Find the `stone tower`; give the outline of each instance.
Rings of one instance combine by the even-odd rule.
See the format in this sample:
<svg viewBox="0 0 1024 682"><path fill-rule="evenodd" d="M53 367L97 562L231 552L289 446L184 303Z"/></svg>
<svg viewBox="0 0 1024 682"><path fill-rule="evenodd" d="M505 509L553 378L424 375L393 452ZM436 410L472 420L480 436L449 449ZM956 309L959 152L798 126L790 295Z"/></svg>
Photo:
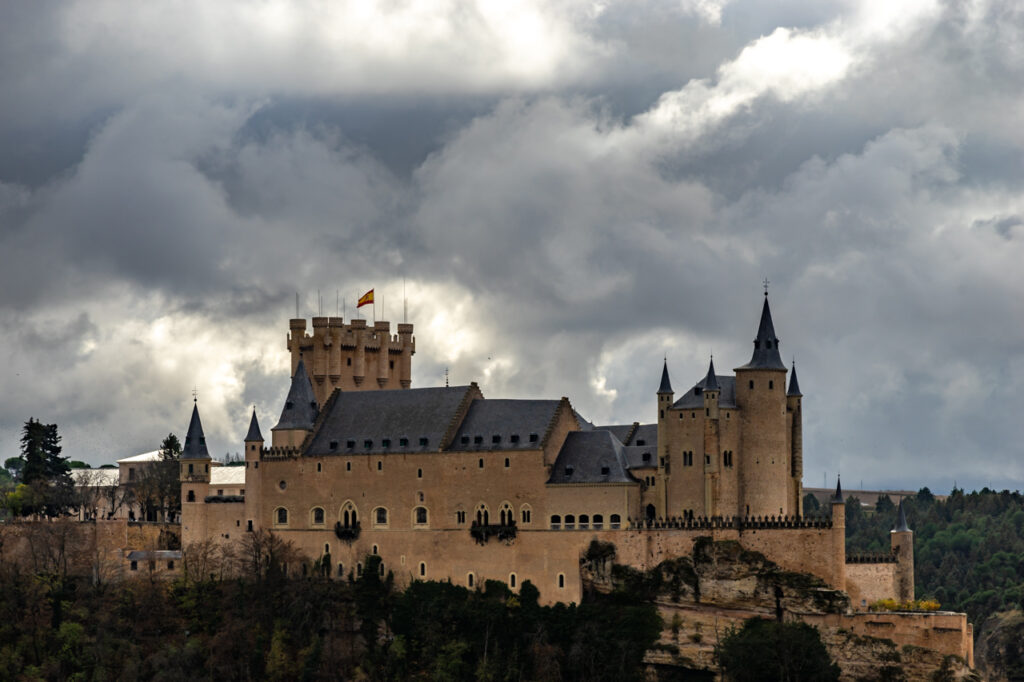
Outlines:
<svg viewBox="0 0 1024 682"><path fill-rule="evenodd" d="M297 371L300 360L305 360L307 372L311 380L318 405L322 406L336 387L345 390L406 389L411 386L411 359L416 350L412 324L402 323L397 325L397 335L391 335L389 321L377 321L369 328L365 319L353 319L346 325L341 317L312 317L312 336L306 334L306 320L302 318L291 319L287 347L291 354L292 375Z"/></svg>
<svg viewBox="0 0 1024 682"><path fill-rule="evenodd" d="M674 394L671 384L666 359L663 366L663 371L660 384L657 392L658 410L657 435L659 448L656 476L658 482L656 499L655 503L657 515L664 517L669 516L667 493L668 489L667 480L671 472L671 448L669 444L668 429L669 412L672 407Z"/></svg>
<svg viewBox="0 0 1024 682"><path fill-rule="evenodd" d="M787 404L787 417L790 435L791 455L791 468L789 488L792 508L796 514L803 515L802 484L803 464L802 441L802 394L800 390L794 361L791 372L786 400Z"/></svg>
<svg viewBox="0 0 1024 682"><path fill-rule="evenodd" d="M720 506L720 441L719 405L721 390L716 376L712 357L709 364L708 374L705 379L703 392L704 410L704 459L703 463L704 481L704 507L708 514L714 516L722 514Z"/></svg>
<svg viewBox="0 0 1024 682"><path fill-rule="evenodd" d="M846 559L845 536L845 502L841 487L841 480L837 477L837 489L831 500L832 535L832 558L834 575L833 586L840 590L846 591Z"/></svg>
<svg viewBox="0 0 1024 682"><path fill-rule="evenodd" d="M797 513L789 494L791 475L790 433L787 427L786 368L782 361L766 292L752 358L746 365L736 368L736 402L740 413L743 450L739 484L741 515L779 516Z"/></svg>
<svg viewBox="0 0 1024 682"><path fill-rule="evenodd" d="M247 520L247 530L252 530L257 519L261 518L261 506L262 498L261 493L259 465L264 444L264 440L258 422L256 412L254 407L244 447L245 455L245 489L247 493L245 499L245 516Z"/></svg>
<svg viewBox="0 0 1024 682"><path fill-rule="evenodd" d="M206 518L204 500L209 495L210 469L211 460L206 443L197 404L195 401L193 410L180 460L180 479L182 483L182 509L181 520L183 537L206 537Z"/></svg>
<svg viewBox="0 0 1024 682"><path fill-rule="evenodd" d="M892 551L897 554L896 591L896 598L901 601L909 601L914 599L915 592L914 581L914 564L913 533L908 527L902 499L901 498L898 509L898 515L896 527L891 531L891 543Z"/></svg>
<svg viewBox="0 0 1024 682"><path fill-rule="evenodd" d="M312 430L319 411L319 406L312 384L306 371L304 359L300 358L293 374L289 391L278 424L272 428L272 448L294 449L301 446L306 437Z"/></svg>

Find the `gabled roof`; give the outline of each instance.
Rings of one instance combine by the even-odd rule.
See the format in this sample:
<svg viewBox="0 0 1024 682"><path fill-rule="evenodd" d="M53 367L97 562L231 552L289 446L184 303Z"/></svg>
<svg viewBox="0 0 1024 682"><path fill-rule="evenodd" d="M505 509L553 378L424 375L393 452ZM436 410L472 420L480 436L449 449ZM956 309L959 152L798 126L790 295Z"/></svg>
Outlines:
<svg viewBox="0 0 1024 682"><path fill-rule="evenodd" d="M537 449L541 447L541 442L561 402L557 400L476 399L472 401L468 411L448 449L454 451Z"/></svg>
<svg viewBox="0 0 1024 682"><path fill-rule="evenodd" d="M632 424L616 425L599 425L592 428L596 430L610 431L624 446L631 440L634 430L640 425L637 422Z"/></svg>
<svg viewBox="0 0 1024 682"><path fill-rule="evenodd" d="M775 333L768 301L766 294L756 339L754 341L755 348L750 362L737 369L759 369L782 370L786 369L779 353L779 341Z"/></svg>
<svg viewBox="0 0 1024 682"><path fill-rule="evenodd" d="M295 373L292 378L291 384L279 422L272 430L300 429L311 430L318 414L317 402L313 390L312 385L305 368L303 361L300 357Z"/></svg>
<svg viewBox="0 0 1024 682"><path fill-rule="evenodd" d="M736 380L734 376L715 375L715 382L719 387L719 406L725 408L736 408ZM680 409L694 409L703 408L703 394L707 377L706 377L686 392L673 404L673 408Z"/></svg>
<svg viewBox="0 0 1024 682"><path fill-rule="evenodd" d="M654 468L658 467L657 452L656 444L653 446L649 445L641 446L627 446L623 448L626 458L627 469Z"/></svg>
<svg viewBox="0 0 1024 682"><path fill-rule="evenodd" d="M193 411L181 456L181 459L210 459L198 410L197 404L195 402Z"/></svg>
<svg viewBox="0 0 1024 682"><path fill-rule="evenodd" d="M459 415L461 406L479 395L479 389L474 385L467 386L347 392L335 391L335 397L325 405L326 413L304 454L312 455L439 451L443 438ZM401 440L406 438L407 444L402 447Z"/></svg>
<svg viewBox="0 0 1024 682"><path fill-rule="evenodd" d="M253 408L252 416L247 434L245 438L245 442L265 441L261 433L255 409Z"/></svg>
<svg viewBox="0 0 1024 682"><path fill-rule="evenodd" d="M658 391L659 394L664 393L672 393L673 391L670 381L669 374L667 367L667 359L665 359L663 367L663 371L660 384Z"/></svg>
<svg viewBox="0 0 1024 682"><path fill-rule="evenodd" d="M802 396L799 386L794 362L792 367L789 385L787 392L787 396Z"/></svg>
<svg viewBox="0 0 1024 682"><path fill-rule="evenodd" d="M626 457L622 444L609 431L596 430L592 431L576 431L568 433L556 460L547 483L553 484L636 483L635 479L628 473Z"/></svg>
<svg viewBox="0 0 1024 682"><path fill-rule="evenodd" d="M118 464L127 463L136 463L160 461L162 458L160 449L116 460Z"/></svg>
<svg viewBox="0 0 1024 682"><path fill-rule="evenodd" d="M657 424L641 424L635 429L629 442L624 444L630 446L637 446L657 449Z"/></svg>

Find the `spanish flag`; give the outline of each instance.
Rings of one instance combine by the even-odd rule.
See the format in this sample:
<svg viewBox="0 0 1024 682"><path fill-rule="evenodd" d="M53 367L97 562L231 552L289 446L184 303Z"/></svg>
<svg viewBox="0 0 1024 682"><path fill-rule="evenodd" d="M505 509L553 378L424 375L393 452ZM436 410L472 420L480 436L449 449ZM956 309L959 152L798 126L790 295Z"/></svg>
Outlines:
<svg viewBox="0 0 1024 682"><path fill-rule="evenodd" d="M358 299L357 309L365 305L372 304L374 303L374 290L372 289L366 293Z"/></svg>

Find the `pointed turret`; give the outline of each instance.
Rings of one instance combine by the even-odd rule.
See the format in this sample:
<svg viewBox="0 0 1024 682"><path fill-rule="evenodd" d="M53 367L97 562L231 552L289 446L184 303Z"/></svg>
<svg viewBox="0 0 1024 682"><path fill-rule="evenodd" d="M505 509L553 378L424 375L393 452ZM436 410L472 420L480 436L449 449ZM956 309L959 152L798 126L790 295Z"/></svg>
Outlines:
<svg viewBox="0 0 1024 682"><path fill-rule="evenodd" d="M898 508L898 515L896 527L894 528L893 532L910 532L907 522L903 502L901 498Z"/></svg>
<svg viewBox="0 0 1024 682"><path fill-rule="evenodd" d="M199 414L197 405L194 401L194 407L181 456L181 459L210 459L205 439L204 433Z"/></svg>
<svg viewBox="0 0 1024 682"><path fill-rule="evenodd" d="M244 442L263 442L264 440L258 422L256 412L254 406L248 431Z"/></svg>
<svg viewBox="0 0 1024 682"><path fill-rule="evenodd" d="M712 357L711 361L710 361L708 373L704 381L703 387L704 391L715 390L720 390L720 387L717 381Z"/></svg>
<svg viewBox="0 0 1024 682"><path fill-rule="evenodd" d="M841 487L841 482L839 477L837 475L837 484L836 491L832 499L832 504L844 504L844 499Z"/></svg>
<svg viewBox="0 0 1024 682"><path fill-rule="evenodd" d="M304 361L300 358L278 423L272 430L284 430L297 429L312 430L318 412L318 408L312 385L305 368Z"/></svg>
<svg viewBox="0 0 1024 682"><path fill-rule="evenodd" d="M786 370L779 352L779 341L775 333L768 298L766 293L756 339L754 341L755 348L750 362L739 369L755 369Z"/></svg>
<svg viewBox="0 0 1024 682"><path fill-rule="evenodd" d="M802 396L800 390L795 367L795 360L792 367L789 385L787 392L787 396Z"/></svg>
<svg viewBox="0 0 1024 682"><path fill-rule="evenodd" d="M669 374L667 367L667 358L664 363L660 386L658 390L658 394L664 394L666 393L671 394L673 391L670 381Z"/></svg>

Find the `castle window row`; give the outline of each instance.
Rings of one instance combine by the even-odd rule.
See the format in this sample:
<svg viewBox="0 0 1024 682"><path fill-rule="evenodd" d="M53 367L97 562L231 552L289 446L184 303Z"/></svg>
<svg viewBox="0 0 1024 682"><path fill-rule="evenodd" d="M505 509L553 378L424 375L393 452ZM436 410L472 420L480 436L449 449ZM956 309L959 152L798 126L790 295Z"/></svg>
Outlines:
<svg viewBox="0 0 1024 682"><path fill-rule="evenodd" d="M364 450L372 450L375 442L371 439L364 439L362 445ZM385 438L380 440L380 446L385 449L390 449L392 446L392 439ZM357 441L352 439L346 441L345 446L345 450L352 450L356 449ZM398 439L399 447L405 448L409 446L409 437L402 437ZM429 445L429 438L425 437L420 437L418 441L419 447L425 447ZM336 452L339 448L339 441L333 440L329 442L329 449Z"/></svg>
<svg viewBox="0 0 1024 682"><path fill-rule="evenodd" d="M550 517L550 530L587 530L589 529L600 530L604 528L604 518L602 514L594 514L592 517L586 514L581 514L578 517L572 514L568 514L563 517L557 514ZM612 514L609 518L608 528L615 530L621 528L621 516L618 514Z"/></svg>
<svg viewBox="0 0 1024 682"><path fill-rule="evenodd" d="M346 501L338 513L337 522L343 529L358 528L358 512L352 501ZM412 509L410 519L412 528L428 528L430 515L427 507L421 504ZM370 511L373 528L390 528L390 509L379 505ZM503 502L494 521L503 525L515 525L517 521L516 513L510 503ZM280 528L291 526L291 513L287 507L279 506L274 509L272 518L274 526ZM309 526L314 527L327 527L327 512L323 507L317 506L309 509ZM487 504L480 503L474 511L475 523L479 525L490 525L492 521ZM528 503L520 507L519 522L529 525L532 521L532 509ZM467 520L467 512L459 508L455 513L456 525L464 525ZM597 515L594 527L598 529L601 516ZM419 497L421 502L425 497L420 493Z"/></svg>

